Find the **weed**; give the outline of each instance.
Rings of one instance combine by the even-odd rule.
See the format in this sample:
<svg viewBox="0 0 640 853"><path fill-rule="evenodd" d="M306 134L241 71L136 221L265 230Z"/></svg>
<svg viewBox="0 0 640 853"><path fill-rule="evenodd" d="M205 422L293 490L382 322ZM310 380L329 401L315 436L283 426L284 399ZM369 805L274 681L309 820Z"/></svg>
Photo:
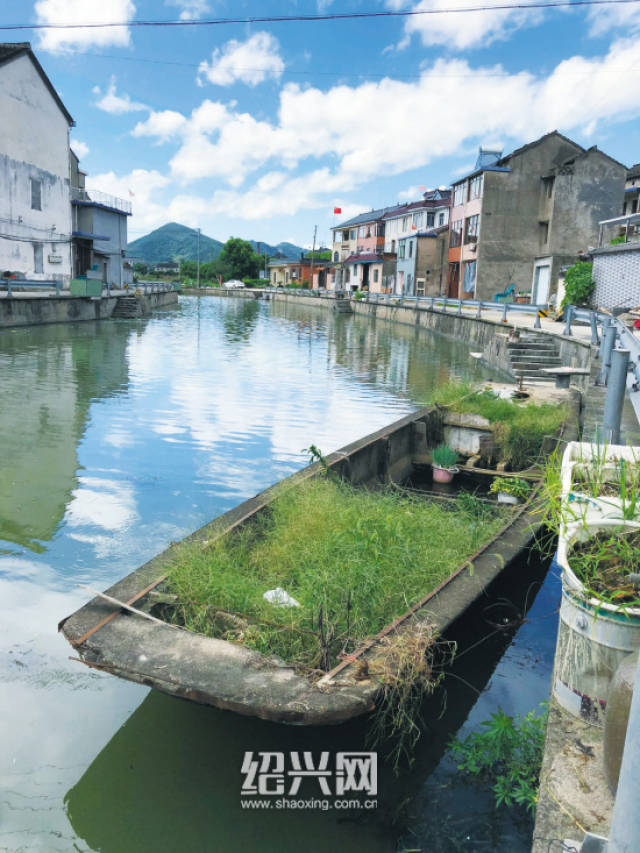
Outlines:
<svg viewBox="0 0 640 853"><path fill-rule="evenodd" d="M446 578L500 528L509 514L494 507L489 511L480 501L445 505L389 490L371 492L356 488L332 478L316 477L280 494L251 524L206 545L191 542L180 545L175 553L166 587L181 601L172 618L192 630L238 642L267 654L274 654L305 672L335 666L341 653L350 654L367 638L374 635ZM281 586L300 603L299 607L277 607L264 600L264 592ZM220 630L220 619L211 616L222 611L240 615L248 624Z"/></svg>
<svg viewBox="0 0 640 853"><path fill-rule="evenodd" d="M439 444L433 451L432 456L434 465L444 469L450 469L454 467L458 460L458 453L447 445L445 444Z"/></svg>
<svg viewBox="0 0 640 853"><path fill-rule="evenodd" d="M500 398L490 390L479 390L470 383L452 382L441 386L433 393L430 402L440 406L446 406L457 413L475 413L490 421L497 449L497 460L506 462L512 470L522 470L536 463L542 454L544 441L547 436L555 436L568 415L567 407L563 404L520 402Z"/></svg>
<svg viewBox="0 0 640 853"><path fill-rule="evenodd" d="M458 768L466 773L492 781L496 804L525 806L528 811L535 812L538 798L538 781L542 762L547 711L546 707L539 717L533 710L523 718L506 715L501 709L491 715L491 719L482 723L485 731L472 733L463 740L456 738L451 745L453 757L460 762Z"/></svg>

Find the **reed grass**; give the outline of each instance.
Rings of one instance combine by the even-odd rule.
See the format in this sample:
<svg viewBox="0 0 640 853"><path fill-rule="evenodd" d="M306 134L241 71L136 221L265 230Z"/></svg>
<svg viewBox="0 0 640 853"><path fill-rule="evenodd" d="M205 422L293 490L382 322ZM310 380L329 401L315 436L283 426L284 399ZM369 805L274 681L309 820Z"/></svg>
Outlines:
<svg viewBox="0 0 640 853"><path fill-rule="evenodd" d="M319 476L279 495L251 526L243 525L239 531L206 545L192 543L180 545L170 568L169 589L180 601L172 619L192 630L238 642L266 654L274 654L304 670L328 670L340 660L340 655L352 653L365 638L372 636L445 579L499 530L508 517L508 510L488 509L483 502L466 499L448 506L388 490L372 492L358 489L332 478ZM299 607L276 606L263 599L264 593L279 586L300 603Z"/></svg>

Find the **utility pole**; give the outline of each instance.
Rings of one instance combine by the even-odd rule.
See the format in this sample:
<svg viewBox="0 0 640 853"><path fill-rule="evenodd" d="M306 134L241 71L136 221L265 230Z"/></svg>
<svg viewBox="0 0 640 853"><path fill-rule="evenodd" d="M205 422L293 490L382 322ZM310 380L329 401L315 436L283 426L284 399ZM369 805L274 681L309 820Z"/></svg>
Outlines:
<svg viewBox="0 0 640 853"><path fill-rule="evenodd" d="M198 226L197 233L197 288L200 289L200 236L201 230Z"/></svg>
<svg viewBox="0 0 640 853"><path fill-rule="evenodd" d="M317 225L315 225L314 228L313 245L312 250L310 270L310 280L309 285L312 290L313 288L313 278L314 258L316 241L317 229Z"/></svg>

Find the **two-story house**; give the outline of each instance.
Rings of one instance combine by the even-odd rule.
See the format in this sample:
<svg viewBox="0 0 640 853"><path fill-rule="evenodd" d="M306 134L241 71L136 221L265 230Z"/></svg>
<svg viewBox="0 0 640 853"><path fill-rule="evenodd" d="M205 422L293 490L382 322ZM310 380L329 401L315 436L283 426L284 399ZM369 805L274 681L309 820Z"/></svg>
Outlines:
<svg viewBox="0 0 640 853"><path fill-rule="evenodd" d="M503 157L500 152L481 149L475 169L454 183L450 218L447 292L449 296L490 300L513 285L515 291L531 293L532 302L545 305L556 288L560 268L575 261L576 255L598 245L599 221L618 215L627 168L595 147L587 149L555 131Z"/></svg>
<svg viewBox="0 0 640 853"><path fill-rule="evenodd" d="M70 150L71 203L72 211L73 277L88 275L114 287L119 288L134 281L131 261L126 257L127 239L127 219L132 213L131 202L93 189L86 189L85 183L86 175L79 167L78 157Z"/></svg>
<svg viewBox="0 0 640 853"><path fill-rule="evenodd" d="M448 240L449 230L447 224L427 231L414 232L412 235L399 238L396 267L397 293L408 296L434 296L443 295L446 283Z"/></svg>
<svg viewBox="0 0 640 853"><path fill-rule="evenodd" d="M0 272L14 273L16 277L37 281L60 281L67 287L71 277L71 217L69 163L69 129L75 123L31 49L29 43L2 43L0 50Z"/></svg>
<svg viewBox="0 0 640 853"><path fill-rule="evenodd" d="M332 228L332 257L335 274L333 279L334 289L357 289L357 285L353 277L353 263L352 258L357 255L374 255L381 254L384 248L384 240L385 228L383 220L383 216L388 208L382 208L360 214Z"/></svg>

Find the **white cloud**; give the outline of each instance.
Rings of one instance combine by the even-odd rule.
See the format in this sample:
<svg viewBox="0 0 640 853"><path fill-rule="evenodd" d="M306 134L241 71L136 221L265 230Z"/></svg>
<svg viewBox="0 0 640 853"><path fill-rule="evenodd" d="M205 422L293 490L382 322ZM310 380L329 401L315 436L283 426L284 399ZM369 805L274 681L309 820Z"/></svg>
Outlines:
<svg viewBox="0 0 640 853"><path fill-rule="evenodd" d="M424 167L441 157L457 156L464 163L478 144L500 138L506 151L556 128L568 134L586 131L595 136L600 125L632 120L640 115L640 90L632 74L611 74L616 69L632 68L640 63L640 40L631 38L614 43L603 57L574 56L560 63L547 77L527 72L511 74L498 67L473 67L462 59L438 60L415 81L384 80L353 86L337 85L326 91L287 84L281 91L277 121L270 122L239 111L235 105L206 100L183 121L175 119L179 144L169 163L171 178L184 184L213 176L228 186L218 186L205 209L197 196L186 194L174 199L174 208L194 219L205 212L249 220L295 214L302 210L338 207L349 194L381 173L389 176ZM158 223L167 220L167 207L150 199L149 209L135 198L135 228L140 221ZM455 122L449 121L452 102L461 106ZM256 173L246 191L241 188L246 178ZM162 139L167 129L158 124L156 136ZM145 133L152 130L152 121L145 123ZM292 176L292 168L304 169Z"/></svg>
<svg viewBox="0 0 640 853"><path fill-rule="evenodd" d="M172 110L165 110L158 112L151 112L148 118L145 121L137 123L132 132L133 137L139 137L148 136L157 137L159 142L164 142L179 133L186 123L186 119L182 114Z"/></svg>
<svg viewBox="0 0 640 853"><path fill-rule="evenodd" d="M203 79L217 85L228 86L239 80L252 87L269 78L280 78L285 67L279 51L280 47L278 40L268 32L262 31L254 34L245 42L231 40L220 48L214 49L211 62L204 61L200 63L197 80L203 86Z"/></svg>
<svg viewBox="0 0 640 853"><path fill-rule="evenodd" d="M79 140L71 139L70 142L70 146L79 159L81 160L87 156L90 150L89 146L84 142Z"/></svg>
<svg viewBox="0 0 640 853"><path fill-rule="evenodd" d="M88 24L128 22L133 19L137 7L129 0L101 0L97 2L89 0L37 0L34 7L38 24L60 25L65 24ZM129 28L125 26L118 27L69 29L65 28L40 30L40 47L51 51L69 52L74 50L83 51L93 46L128 46L131 40Z"/></svg>
<svg viewBox="0 0 640 853"><path fill-rule="evenodd" d="M117 197L132 201L134 214L130 223L136 231L148 230L157 227L157 225L167 221L167 205L160 202L154 197L157 191L167 186L170 179L155 170L135 169L127 175L117 176L113 171L87 176L87 188L99 190L109 193Z"/></svg>
<svg viewBox="0 0 640 853"><path fill-rule="evenodd" d="M100 109L111 114L120 114L149 109L144 103L132 101L128 94L117 95L116 90L116 78L112 75L109 85L105 93L96 85L93 89L93 93L100 96L95 105Z"/></svg>
<svg viewBox="0 0 640 853"><path fill-rule="evenodd" d="M413 35L418 35L424 45L442 44L451 49L462 50L477 46L485 47L493 41L508 38L513 31L522 27L539 23L543 16L539 9L513 9L486 11L417 15L405 18L405 38L398 47L405 47ZM450 0L420 0L412 9L413 11L447 9L452 8ZM459 0L453 5L457 8L478 7L478 0ZM404 0L388 0L387 5L395 9L405 8ZM504 6L504 0L484 0L483 5L490 6Z"/></svg>
<svg viewBox="0 0 640 853"><path fill-rule="evenodd" d="M202 17L205 13L209 11L209 6L206 0L166 0L166 5L180 8L180 20L196 20Z"/></svg>
<svg viewBox="0 0 640 853"><path fill-rule="evenodd" d="M590 35L597 37L604 35L610 31L617 29L625 30L629 34L640 32L640 4L618 5L606 4L601 6L592 7L588 11L587 19L590 24Z"/></svg>

